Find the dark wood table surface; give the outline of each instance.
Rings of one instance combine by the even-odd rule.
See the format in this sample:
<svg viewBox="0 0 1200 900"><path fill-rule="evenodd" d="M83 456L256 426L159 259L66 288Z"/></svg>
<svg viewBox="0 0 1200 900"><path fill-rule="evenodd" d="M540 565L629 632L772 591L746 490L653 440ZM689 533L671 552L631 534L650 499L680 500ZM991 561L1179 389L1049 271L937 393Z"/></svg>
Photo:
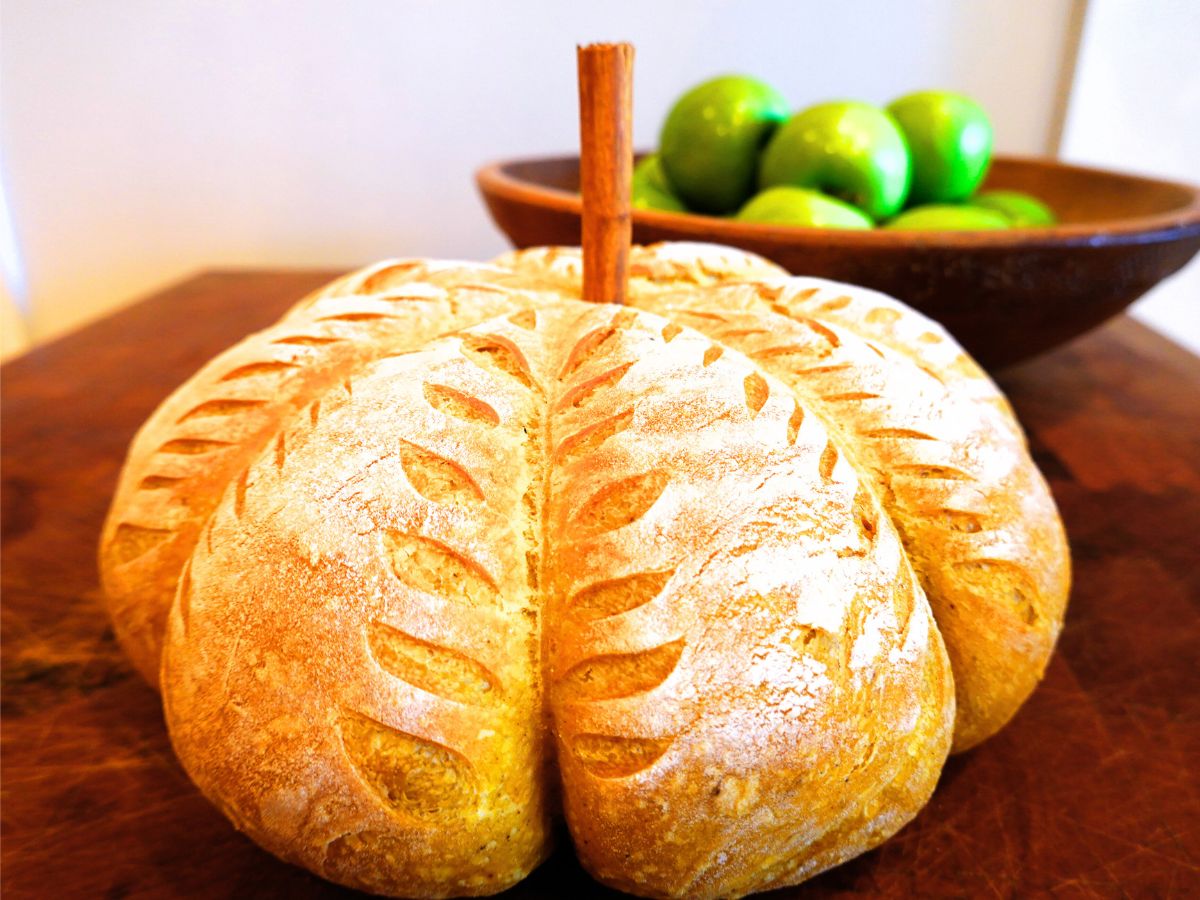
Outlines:
<svg viewBox="0 0 1200 900"><path fill-rule="evenodd" d="M883 847L797 888L770 896L837 897L1200 897L1200 360L1122 317L1063 349L1003 373L1000 380L1014 402L1060 506L1073 547L1075 583L1065 629L1043 685L1008 728L975 751L949 761L934 799L913 823ZM315 897L343 892L269 856L236 832L191 786L171 753L157 697L125 664L101 609L94 555L98 533L128 441L156 404L214 353L270 320L333 272L219 272L198 276L3 367L2 879L8 897ZM565 847L511 895L542 898L614 896L587 879Z"/></svg>

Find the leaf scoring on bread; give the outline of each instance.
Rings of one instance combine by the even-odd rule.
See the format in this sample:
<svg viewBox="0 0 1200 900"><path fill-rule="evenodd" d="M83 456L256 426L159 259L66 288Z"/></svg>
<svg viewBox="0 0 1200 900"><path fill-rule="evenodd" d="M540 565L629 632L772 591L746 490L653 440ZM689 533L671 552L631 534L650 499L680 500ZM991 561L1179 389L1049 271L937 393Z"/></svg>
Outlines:
<svg viewBox="0 0 1200 900"><path fill-rule="evenodd" d="M177 484L185 479L181 477L154 475L146 475L139 483L139 488L145 490L167 489L172 488Z"/></svg>
<svg viewBox="0 0 1200 900"><path fill-rule="evenodd" d="M316 321L321 322L348 322L353 323L400 318L397 316L376 312L347 312L318 318Z"/></svg>
<svg viewBox="0 0 1200 900"><path fill-rule="evenodd" d="M368 644L375 659L390 674L430 693L461 703L473 705L485 705L495 701L499 694L498 680L486 667L460 652L418 638L380 622L369 622L367 633Z"/></svg>
<svg viewBox="0 0 1200 900"><path fill-rule="evenodd" d="M176 423L182 423L191 419L207 417L221 417L235 415L264 405L268 401L256 399L214 399L200 404L190 410L178 419Z"/></svg>
<svg viewBox="0 0 1200 900"><path fill-rule="evenodd" d="M562 398L556 406L558 410L573 407L577 408L587 401L598 391L616 384L633 365L632 361L615 367L574 387L565 393Z"/></svg>
<svg viewBox="0 0 1200 900"><path fill-rule="evenodd" d="M804 420L804 411L798 401L793 401L794 406L793 411L788 421L787 432L787 444L790 446L795 444L801 427Z"/></svg>
<svg viewBox="0 0 1200 900"><path fill-rule="evenodd" d="M605 441L628 428L633 420L634 410L631 408L585 428L563 440L554 453L556 464L560 466L566 465L597 450Z"/></svg>
<svg viewBox="0 0 1200 900"><path fill-rule="evenodd" d="M901 318L901 313L894 309L886 307L878 307L868 311L864 317L864 321L870 324L889 325L895 322Z"/></svg>
<svg viewBox="0 0 1200 900"><path fill-rule="evenodd" d="M860 391L851 391L824 395L820 398L826 402L859 402L874 399L879 399L880 395L874 392Z"/></svg>
<svg viewBox="0 0 1200 900"><path fill-rule="evenodd" d="M617 778L630 776L651 766L663 755L673 742L673 738L650 739L644 738L613 737L596 734L581 734L576 737L571 745L573 753L583 767L593 775L600 778Z"/></svg>
<svg viewBox="0 0 1200 900"><path fill-rule="evenodd" d="M421 820L426 820L457 811L473 802L477 792L474 774L469 762L460 754L437 743L394 729L356 713L345 713L340 720L341 739L348 757L366 784L391 808Z"/></svg>
<svg viewBox="0 0 1200 900"><path fill-rule="evenodd" d="M500 417L494 408L484 401L444 385L425 383L424 388L424 397L431 406L444 414L466 421L494 426L500 423Z"/></svg>
<svg viewBox="0 0 1200 900"><path fill-rule="evenodd" d="M857 525L860 533L868 545L874 542L878 533L878 523L880 512L873 497L865 487L860 486L854 501L853 510Z"/></svg>
<svg viewBox="0 0 1200 900"><path fill-rule="evenodd" d="M171 537L174 532L168 529L146 527L128 523L120 523L117 528L109 548L117 565L123 565L146 554Z"/></svg>
<svg viewBox="0 0 1200 900"><path fill-rule="evenodd" d="M263 375L274 375L298 367L293 363L278 361L268 361L244 365L227 372L220 380L225 382Z"/></svg>
<svg viewBox="0 0 1200 900"><path fill-rule="evenodd" d="M803 344L786 344L767 347L750 353L751 358L758 360L766 360L782 356L797 355L808 355L810 351L809 347Z"/></svg>
<svg viewBox="0 0 1200 900"><path fill-rule="evenodd" d="M757 373L752 373L745 378L743 383L746 405L752 418L758 415L769 397L769 386L765 379Z"/></svg>
<svg viewBox="0 0 1200 900"><path fill-rule="evenodd" d="M593 621L621 614L644 605L657 597L674 573L674 569L658 572L646 572L596 583L576 593L567 604L568 612L573 618L584 621Z"/></svg>
<svg viewBox="0 0 1200 900"><path fill-rule="evenodd" d="M840 363L806 368L792 371L790 375L811 377L821 376L844 372L855 368L851 363Z"/></svg>
<svg viewBox="0 0 1200 900"><path fill-rule="evenodd" d="M832 312L840 310L851 304L852 300L849 296L843 295L823 302L818 305L817 309L822 312Z"/></svg>
<svg viewBox="0 0 1200 900"><path fill-rule="evenodd" d="M316 347L332 343L336 343L345 339L341 338L307 335L291 335L271 341L273 344L299 346L306 347Z"/></svg>
<svg viewBox="0 0 1200 900"><path fill-rule="evenodd" d="M465 356L483 369L513 378L531 390L539 389L533 378L529 364L518 347L507 339L498 335L464 334L462 338L462 350Z"/></svg>
<svg viewBox="0 0 1200 900"><path fill-rule="evenodd" d="M499 602L500 594L494 581L481 565L440 542L419 535L386 529L382 534L383 545L392 570L397 578L415 588L434 595L463 602L473 606L492 605Z"/></svg>
<svg viewBox="0 0 1200 900"><path fill-rule="evenodd" d="M228 442L216 440L192 439L175 439L167 442L160 447L158 453L173 455L200 455L233 446Z"/></svg>
<svg viewBox="0 0 1200 900"><path fill-rule="evenodd" d="M685 646L683 638L670 643L637 653L594 656L577 664L560 679L557 688L563 700L593 701L622 698L649 691L665 681L677 665Z"/></svg>
<svg viewBox="0 0 1200 900"><path fill-rule="evenodd" d="M433 502L448 505L465 500L483 500L483 492L468 472L456 463L409 442L401 440L399 450L400 461L411 486L420 494Z"/></svg>
<svg viewBox="0 0 1200 900"><path fill-rule="evenodd" d="M892 439L937 440L933 436L918 430L900 427L895 428L880 428L868 430L861 432L863 436L875 440Z"/></svg>
<svg viewBox="0 0 1200 900"><path fill-rule="evenodd" d="M585 534L597 534L611 531L629 524L644 516L662 494L670 480L670 476L664 471L652 471L610 483L598 491L584 503L575 517L574 524L579 531Z"/></svg>
<svg viewBox="0 0 1200 900"><path fill-rule="evenodd" d="M369 294L383 291L395 284L411 281L424 272L426 266L419 261L411 260L388 265L372 273L362 280L355 293Z"/></svg>
<svg viewBox="0 0 1200 900"><path fill-rule="evenodd" d="M618 326L610 325L594 329L580 338L572 349L559 375L560 380L567 378L589 363L595 358L604 354L611 338L618 333Z"/></svg>
<svg viewBox="0 0 1200 900"><path fill-rule="evenodd" d="M821 454L819 461L819 473L823 479L828 480L831 478L839 458L838 450L830 439Z"/></svg>

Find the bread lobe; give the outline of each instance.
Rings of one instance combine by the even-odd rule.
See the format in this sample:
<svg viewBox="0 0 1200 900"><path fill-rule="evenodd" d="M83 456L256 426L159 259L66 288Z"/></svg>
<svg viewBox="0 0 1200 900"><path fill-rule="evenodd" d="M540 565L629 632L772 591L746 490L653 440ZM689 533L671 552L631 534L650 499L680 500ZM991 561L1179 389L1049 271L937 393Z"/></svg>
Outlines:
<svg viewBox="0 0 1200 900"><path fill-rule="evenodd" d="M632 407L634 416L595 453L553 473L546 532L559 537L549 558L548 628L552 629L548 667L566 815L582 861L602 882L645 896L730 897L788 882L834 862L821 857L827 832L841 833L840 853L860 853L900 828L927 799L949 744L953 720L952 682L939 638L891 527L849 464L830 453L829 435L815 416L791 435L794 401L785 388L734 351L704 365L708 342L686 328L661 349L663 321L646 316L593 365L596 372L636 359L621 381L554 424L584 430ZM631 593L597 615L571 613L618 585ZM584 514L597 497L618 508L598 530ZM646 471L662 473L647 507L641 493ZM868 532L861 523L864 507L880 524ZM608 494L605 486L632 482L640 487Z"/></svg>
<svg viewBox="0 0 1200 900"><path fill-rule="evenodd" d="M377 357L417 347L433 336L496 314L528 306L520 290L498 286L483 292L468 286L493 270L489 267L437 265L413 261L378 265L338 281L300 302L281 322L245 340L212 360L160 406L138 433L131 446L102 537L99 560L106 601L118 639L140 673L157 686L162 633L182 567L226 486L237 478L262 447L275 438L281 423L304 412L319 419L321 395L340 387Z"/></svg>
<svg viewBox="0 0 1200 900"><path fill-rule="evenodd" d="M1062 623L1069 584L1069 559L1065 538L1049 489L1001 410L954 389L903 354L874 345L837 324L764 311L738 312L736 302L725 303L727 289L716 288L699 297L683 293L662 295L649 304L694 325L715 340L738 348L783 380L806 408L817 414L870 482L896 527L931 602L955 672L959 705L954 751L969 749L1001 728L1035 688L1050 657ZM719 320L711 318L711 310L722 310Z"/></svg>
<svg viewBox="0 0 1200 900"><path fill-rule="evenodd" d="M525 385L470 360L465 338L455 336L415 353L374 363L335 399L315 427L303 416L282 433L289 451L281 461L268 449L252 464L241 504L231 486L212 519L213 540L197 546L189 571L191 598L172 611L162 678L173 744L190 775L241 827L268 849L336 881L376 892L427 897L493 893L523 878L549 852L552 809L544 776L548 766L541 714L537 599L527 578L524 491L542 474L527 467L525 425L536 417L536 397ZM428 404L427 384L440 384L496 410L498 423L464 420ZM446 496L429 489L415 473L434 457L469 477L478 490ZM419 444L423 454L415 459L405 448Z"/></svg>

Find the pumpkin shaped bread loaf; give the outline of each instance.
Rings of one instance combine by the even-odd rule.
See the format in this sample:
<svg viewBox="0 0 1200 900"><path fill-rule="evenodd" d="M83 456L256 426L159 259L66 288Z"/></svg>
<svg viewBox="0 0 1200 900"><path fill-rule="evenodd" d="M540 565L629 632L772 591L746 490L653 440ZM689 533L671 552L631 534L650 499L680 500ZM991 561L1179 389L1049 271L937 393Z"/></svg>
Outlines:
<svg viewBox="0 0 1200 900"><path fill-rule="evenodd" d="M100 562L111 618L130 659L161 690L173 744L190 777L234 823L272 853L345 885L405 897L493 894L523 879L549 852L556 820L564 815L581 861L603 883L643 896L727 897L793 884L879 844L909 821L930 797L948 751L968 748L1003 726L1039 681L1061 624L1069 581L1067 548L1054 505L1003 396L941 328L894 300L857 288L787 275L766 261L728 248L680 244L633 249L628 307L581 302L579 251L553 247L512 253L491 265L391 261L340 279L209 364L160 407L134 440L102 539Z"/></svg>

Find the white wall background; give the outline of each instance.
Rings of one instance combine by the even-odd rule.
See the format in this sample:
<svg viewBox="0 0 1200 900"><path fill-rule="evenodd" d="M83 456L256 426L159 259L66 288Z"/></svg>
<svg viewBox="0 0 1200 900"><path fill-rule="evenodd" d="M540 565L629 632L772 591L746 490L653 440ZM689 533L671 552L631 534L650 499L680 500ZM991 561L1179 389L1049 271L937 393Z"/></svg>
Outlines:
<svg viewBox="0 0 1200 900"><path fill-rule="evenodd" d="M1200 184L1200 2L1196 0L1154 0L1149 4L1126 0L1089 0L1062 144L1063 158ZM1179 274L1154 289L1133 307L1134 315L1200 355L1200 262L1194 261Z"/></svg>
<svg viewBox="0 0 1200 900"><path fill-rule="evenodd" d="M850 96L881 102L918 87L941 86L975 95L992 114L999 150L1043 154L1051 142L1072 1L949 0L891 3L868 0L615 0L586 4L559 0L404 2L285 0L4 0L0 12L0 138L4 181L25 276L9 285L27 312L32 336L45 339L194 270L217 266L350 266L393 254L486 258L505 248L475 193L471 172L488 158L574 150L577 140L574 45L595 40L631 40L637 45L635 134L640 145L652 144L665 109L683 88L721 71L746 71L774 82L799 107L822 99Z"/></svg>

